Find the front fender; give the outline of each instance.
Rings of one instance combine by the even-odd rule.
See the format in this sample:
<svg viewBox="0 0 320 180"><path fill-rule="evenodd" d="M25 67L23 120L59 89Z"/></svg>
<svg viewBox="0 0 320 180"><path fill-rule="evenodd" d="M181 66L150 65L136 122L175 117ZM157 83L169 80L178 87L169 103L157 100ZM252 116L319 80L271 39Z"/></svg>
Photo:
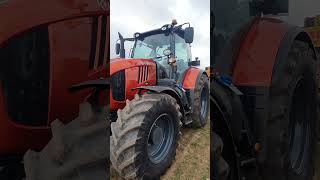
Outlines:
<svg viewBox="0 0 320 180"><path fill-rule="evenodd" d="M183 88L186 89L194 90L196 86L197 82L198 82L202 74L206 74L207 75L205 71L198 68L192 67L188 68L184 74L182 84Z"/></svg>
<svg viewBox="0 0 320 180"><path fill-rule="evenodd" d="M175 88L168 86L163 86L159 85L161 86L141 86L131 89L134 90L138 90L139 95L143 90L144 90L152 92L168 94L169 95L176 99L176 100L180 107L180 110L182 114L183 123L186 117L186 111L190 110L189 109L185 109L185 107L189 107L185 92L181 88L177 87Z"/></svg>

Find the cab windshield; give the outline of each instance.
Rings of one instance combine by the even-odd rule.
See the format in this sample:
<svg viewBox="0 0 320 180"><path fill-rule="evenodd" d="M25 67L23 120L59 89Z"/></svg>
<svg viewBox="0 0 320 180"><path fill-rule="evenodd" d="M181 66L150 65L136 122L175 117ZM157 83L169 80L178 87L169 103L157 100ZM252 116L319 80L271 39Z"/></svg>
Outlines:
<svg viewBox="0 0 320 180"><path fill-rule="evenodd" d="M163 55L163 51L167 49L170 49L170 35L162 34L154 34L156 35L152 35L142 38L144 39L137 39L134 46L132 53L132 58L139 58L154 59L158 59L162 57Z"/></svg>
<svg viewBox="0 0 320 180"><path fill-rule="evenodd" d="M157 62L164 71L170 76L172 70L168 62L168 57L163 54L164 50L170 49L172 53L176 59L177 70L176 74L176 78L179 78L188 67L188 63L191 59L190 45L185 42L184 38L182 38L182 34L172 33L162 33L156 34L151 35L141 38L136 39L136 41L132 51L131 58L137 58L152 59Z"/></svg>

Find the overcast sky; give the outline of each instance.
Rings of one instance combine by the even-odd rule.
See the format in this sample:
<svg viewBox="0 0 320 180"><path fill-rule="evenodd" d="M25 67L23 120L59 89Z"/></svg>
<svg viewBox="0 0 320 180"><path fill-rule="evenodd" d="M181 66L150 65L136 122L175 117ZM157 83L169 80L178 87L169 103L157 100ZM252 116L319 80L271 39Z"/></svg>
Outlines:
<svg viewBox="0 0 320 180"><path fill-rule="evenodd" d="M198 56L201 61L201 67L209 66L210 48L210 0L110 0L111 22L111 32L110 36L111 50L111 58L117 57L114 50L115 44L118 37L118 32L121 32L124 37L132 37L135 32L142 32L161 27L162 25L170 23L173 18L177 19L178 23L190 22L195 29L194 43L192 45L192 52L193 58ZM320 0L289 0L289 16L283 18L293 24L303 26L304 18L307 16L313 16L320 13ZM127 49L128 52L131 45Z"/></svg>
<svg viewBox="0 0 320 180"><path fill-rule="evenodd" d="M303 26L304 24L304 18L308 16L311 16L320 15L320 0L289 0L289 17L287 18L288 22L299 26Z"/></svg>
<svg viewBox="0 0 320 180"><path fill-rule="evenodd" d="M186 22L190 22L195 31L194 41L192 44L192 51L193 59L198 56L201 61L201 67L209 66L210 62L210 0L110 0L111 33L110 35L111 51L111 58L116 57L115 50L115 44L118 37L118 31L125 37L132 37L135 32L142 32L162 27L162 25L171 23L171 19L177 19L178 24ZM130 51L127 47L126 52Z"/></svg>

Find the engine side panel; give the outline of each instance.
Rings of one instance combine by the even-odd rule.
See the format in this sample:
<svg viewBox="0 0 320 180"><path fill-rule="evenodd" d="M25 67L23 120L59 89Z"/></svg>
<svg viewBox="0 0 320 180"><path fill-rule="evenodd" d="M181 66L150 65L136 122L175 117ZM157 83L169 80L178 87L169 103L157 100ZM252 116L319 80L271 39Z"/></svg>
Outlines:
<svg viewBox="0 0 320 180"><path fill-rule="evenodd" d="M31 28L39 25L51 23L53 22L76 17L93 15L99 13L106 13L106 6L101 4L96 0L51 0L47 1L37 0L31 0L27 2L23 0L6 0L0 4L0 23L1 21L0 30L0 44L13 36ZM105 0L105 4L107 3Z"/></svg>
<svg viewBox="0 0 320 180"><path fill-rule="evenodd" d="M110 66L111 85L110 98L110 110L113 111L124 108L127 99L131 100L137 92L137 90L131 90L134 88L141 86L151 86L156 85L156 81L157 77L156 74L157 70L156 69L156 65L154 61L147 59L131 59L127 60L123 59L119 59L111 61ZM113 96L117 93L113 93L113 91L123 91L124 94L122 99L116 98ZM114 80L114 78L117 73L124 73L124 81L122 79ZM114 88L117 87L123 87L123 82L124 84L124 89L120 88ZM119 84L114 84L118 82ZM121 83L122 85L119 85ZM118 76L121 77L123 76Z"/></svg>

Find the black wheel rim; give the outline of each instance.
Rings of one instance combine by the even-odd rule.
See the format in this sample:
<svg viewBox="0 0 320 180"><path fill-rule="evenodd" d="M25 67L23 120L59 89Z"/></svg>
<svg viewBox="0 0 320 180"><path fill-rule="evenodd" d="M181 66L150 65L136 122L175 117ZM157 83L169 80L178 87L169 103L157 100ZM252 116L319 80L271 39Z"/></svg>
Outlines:
<svg viewBox="0 0 320 180"><path fill-rule="evenodd" d="M151 162L155 164L159 164L162 160L166 158L173 143L174 133L174 123L173 119L167 114L165 113L158 116L158 117L154 122L151 127L148 136L148 145L147 150L148 156Z"/></svg>
<svg viewBox="0 0 320 180"><path fill-rule="evenodd" d="M208 108L208 102L209 92L207 86L204 86L202 89L200 99L200 115L203 120L206 119Z"/></svg>
<svg viewBox="0 0 320 180"><path fill-rule="evenodd" d="M288 164L288 168L292 170L296 174L302 174L306 172L308 167L309 161L308 162L310 149L311 139L311 126L312 111L312 107L310 107L311 103L309 102L310 98L308 95L313 94L310 92L308 92L308 84L301 78L297 83L292 98L289 127L289 141Z"/></svg>

